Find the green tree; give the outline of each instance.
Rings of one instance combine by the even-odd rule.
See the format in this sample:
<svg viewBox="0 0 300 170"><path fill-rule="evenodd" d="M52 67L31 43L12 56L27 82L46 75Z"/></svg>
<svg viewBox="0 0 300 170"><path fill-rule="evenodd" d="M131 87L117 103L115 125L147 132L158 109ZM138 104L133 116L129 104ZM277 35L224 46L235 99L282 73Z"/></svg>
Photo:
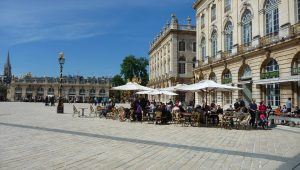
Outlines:
<svg viewBox="0 0 300 170"><path fill-rule="evenodd" d="M148 81L148 73L147 68L149 64L148 60L147 59L142 57L138 58L132 55L130 55L125 57L122 64L121 65L121 75L125 77L123 78L126 80L133 80L131 79L135 77L141 79L141 84L143 85L147 85Z"/></svg>
<svg viewBox="0 0 300 170"><path fill-rule="evenodd" d="M120 76L122 75L115 75L112 79L112 85L113 87L118 86L126 84L125 83L124 79ZM121 97L121 91L111 90L110 93L110 98L117 99L117 101L120 101Z"/></svg>
<svg viewBox="0 0 300 170"><path fill-rule="evenodd" d="M124 79L120 76L122 75L117 74L119 75L115 75L112 79L112 85L114 86L118 86L126 84L125 83Z"/></svg>

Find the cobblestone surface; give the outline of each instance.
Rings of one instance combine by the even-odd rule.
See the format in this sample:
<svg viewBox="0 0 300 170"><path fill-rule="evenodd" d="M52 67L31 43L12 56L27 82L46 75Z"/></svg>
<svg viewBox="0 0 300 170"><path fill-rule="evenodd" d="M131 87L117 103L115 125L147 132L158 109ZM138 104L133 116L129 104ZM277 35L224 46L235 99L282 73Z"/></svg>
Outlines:
<svg viewBox="0 0 300 170"><path fill-rule="evenodd" d="M56 107L47 107L40 103L0 103L0 169L117 169L244 169L300 169L300 128L294 128L279 126L270 130L228 130L217 128L193 127L182 127L178 125L156 125L145 123L119 122L120 121L95 118L84 118L72 117L72 104L65 104L65 114L56 114ZM88 104L77 104L77 106L89 107ZM87 115L90 110L86 110Z"/></svg>

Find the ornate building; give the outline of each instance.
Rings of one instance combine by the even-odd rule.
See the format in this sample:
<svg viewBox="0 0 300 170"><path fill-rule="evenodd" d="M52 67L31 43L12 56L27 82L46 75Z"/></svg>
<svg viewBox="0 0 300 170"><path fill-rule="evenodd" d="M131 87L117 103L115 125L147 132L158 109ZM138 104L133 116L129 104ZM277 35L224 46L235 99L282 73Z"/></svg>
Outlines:
<svg viewBox="0 0 300 170"><path fill-rule="evenodd" d="M42 101L47 96L53 96L58 97L60 79L52 77L33 77L30 73L20 78L14 77L13 78L10 85L8 90L7 99L10 101L29 101L33 100L38 101ZM111 78L103 77L89 77L85 78L81 76L63 76L63 94L65 101L87 102L95 97L96 97L101 101L107 101L109 94L109 90L111 86Z"/></svg>
<svg viewBox="0 0 300 170"><path fill-rule="evenodd" d="M196 28L191 23L191 19L189 16L187 20L187 25L180 25L176 16L173 13L171 23L168 22L162 30L150 44L149 55L149 67L150 73L149 78L150 80L148 85L152 88L163 88L167 87L174 86L178 83L184 83L189 84L193 82L193 75L192 71L195 66L196 56ZM183 93L178 96L182 101L186 98L184 93ZM161 99L164 101L165 99Z"/></svg>
<svg viewBox="0 0 300 170"><path fill-rule="evenodd" d="M238 92L233 92L233 98L243 98L248 102L254 97L258 102L263 100L272 106L284 105L288 98L292 98L293 105L300 105L300 0L197 0L193 6L196 12L197 44L197 58L198 64L194 71L194 74L197 81L203 79L212 79L219 83L236 85L244 88ZM232 98L230 92L217 92L210 95L210 101L214 101L224 105L232 103ZM201 97L197 93L196 98L196 102L201 103Z"/></svg>

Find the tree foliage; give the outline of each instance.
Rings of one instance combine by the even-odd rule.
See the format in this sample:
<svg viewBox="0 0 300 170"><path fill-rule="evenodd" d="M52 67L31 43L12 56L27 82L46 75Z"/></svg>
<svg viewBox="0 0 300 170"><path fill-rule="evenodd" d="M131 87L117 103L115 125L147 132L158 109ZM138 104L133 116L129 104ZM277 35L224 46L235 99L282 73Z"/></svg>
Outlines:
<svg viewBox="0 0 300 170"><path fill-rule="evenodd" d="M124 79L120 76L122 75L115 75L112 79L112 85L114 86L118 86L126 84L125 83Z"/></svg>
<svg viewBox="0 0 300 170"><path fill-rule="evenodd" d="M121 65L121 75L124 76L125 81L126 80L130 80L131 81L134 77L136 78L140 78L141 80L141 84L143 85L147 85L148 81L148 73L147 68L149 64L148 60L147 59L142 57L138 58L132 55L130 55L125 57L122 64Z"/></svg>

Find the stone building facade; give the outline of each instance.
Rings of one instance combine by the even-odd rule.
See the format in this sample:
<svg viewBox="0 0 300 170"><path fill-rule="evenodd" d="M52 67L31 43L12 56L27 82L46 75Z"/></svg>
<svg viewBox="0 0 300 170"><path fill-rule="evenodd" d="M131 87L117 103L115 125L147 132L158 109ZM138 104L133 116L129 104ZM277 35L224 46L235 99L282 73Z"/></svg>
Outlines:
<svg viewBox="0 0 300 170"><path fill-rule="evenodd" d="M54 96L58 98L59 87L60 83L60 79L52 77L33 77L30 73L20 78L13 77L10 85L8 90L7 99L10 101L43 101L46 96ZM65 101L76 102L87 102L97 97L99 101L107 101L109 94L109 90L111 86L111 78L105 77L89 77L85 78L81 76L63 76L63 86L62 95Z"/></svg>
<svg viewBox="0 0 300 170"><path fill-rule="evenodd" d="M243 88L243 90L232 93L232 98L230 92L218 92L210 94L210 100L223 105L231 104L235 98L242 98L248 102L253 98L258 101L264 101L272 106L284 105L288 98L292 98L293 105L300 105L300 0L197 0L193 6L196 12L197 46L197 66L194 71L196 81L204 79L212 79L219 83L235 85ZM202 99L201 94L196 94L196 102L201 103Z"/></svg>
<svg viewBox="0 0 300 170"><path fill-rule="evenodd" d="M193 82L193 68L195 67L196 55L196 28L191 23L191 19L192 18L188 17L186 25L180 25L176 16L173 13L171 23L168 22L162 30L150 44L149 55L149 72L150 70L149 78L149 82L148 86L152 88L163 88L167 87L174 86L179 83L184 83L189 84ZM176 97L182 100L186 100L186 95L183 93ZM162 101L167 100L167 96L163 96Z"/></svg>

